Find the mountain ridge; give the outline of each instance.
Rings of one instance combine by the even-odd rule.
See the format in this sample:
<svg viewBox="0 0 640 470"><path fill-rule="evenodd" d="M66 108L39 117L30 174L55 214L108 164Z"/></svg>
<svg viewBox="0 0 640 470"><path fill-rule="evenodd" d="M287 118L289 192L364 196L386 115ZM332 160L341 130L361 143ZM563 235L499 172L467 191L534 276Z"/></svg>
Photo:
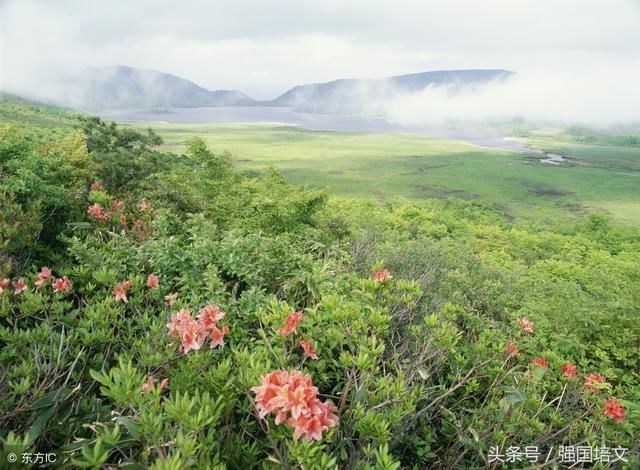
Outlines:
<svg viewBox="0 0 640 470"><path fill-rule="evenodd" d="M337 113L356 113L370 108L371 104L391 99L400 94L420 92L431 86L446 86L452 94L464 88L480 86L494 80L502 80L515 73L504 69L468 69L428 71L373 79L343 78L325 82L302 84L293 87L271 100L255 100L239 90L210 90L180 76L151 69L130 67L125 65L88 68L76 75L59 82L58 101L66 105L86 110L176 108L231 106L263 106L288 107L299 111Z"/></svg>
<svg viewBox="0 0 640 470"><path fill-rule="evenodd" d="M151 69L139 68L122 65L109 66L89 68L74 76L68 78L61 83L63 101L89 109L119 109L169 107L183 108L211 106L243 106L255 104L254 100L239 90L208 90L180 76Z"/></svg>

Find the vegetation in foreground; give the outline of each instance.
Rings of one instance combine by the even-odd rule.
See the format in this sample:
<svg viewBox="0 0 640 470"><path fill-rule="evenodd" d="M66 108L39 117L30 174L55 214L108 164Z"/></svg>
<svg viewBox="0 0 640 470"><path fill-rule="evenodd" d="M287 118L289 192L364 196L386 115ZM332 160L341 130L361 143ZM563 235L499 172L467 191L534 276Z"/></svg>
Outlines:
<svg viewBox="0 0 640 470"><path fill-rule="evenodd" d="M84 117L78 129L48 134L40 128L4 126L0 134L0 369L0 429L3 463L10 452L56 451L60 465L87 468L131 465L138 468L487 468L496 448L535 446L543 457L551 452L551 464L566 465L558 446L591 446L609 450L610 460L597 465L637 467L640 420L640 330L637 319L640 303L640 234L596 214L556 229L515 226L489 205L460 199L412 201L344 200L321 190L289 185L276 171L239 175L226 155L211 152L201 139L192 139L183 155L159 152L159 137ZM532 464L523 455L509 466L526 468ZM623 448L625 461L612 462Z"/></svg>

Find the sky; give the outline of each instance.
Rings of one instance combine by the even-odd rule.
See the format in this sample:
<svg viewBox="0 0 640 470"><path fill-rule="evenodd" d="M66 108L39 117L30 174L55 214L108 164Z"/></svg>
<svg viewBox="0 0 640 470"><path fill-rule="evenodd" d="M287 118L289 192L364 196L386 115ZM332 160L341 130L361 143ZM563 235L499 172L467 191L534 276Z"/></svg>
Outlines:
<svg viewBox="0 0 640 470"><path fill-rule="evenodd" d="M75 74L88 67L120 64L159 70L182 76L210 89L239 89L257 99L271 99L297 84L327 81L339 78L370 78L440 69L485 68L506 68L528 78L528 86L535 86L534 80L552 81L549 93L591 90L600 97L592 107L592 113L618 89L610 101L625 102L622 92L634 93L627 87L640 80L640 0L421 0L369 1L243 0L225 1L207 0L99 0L0 0L0 88L7 90L30 90L51 77Z"/></svg>

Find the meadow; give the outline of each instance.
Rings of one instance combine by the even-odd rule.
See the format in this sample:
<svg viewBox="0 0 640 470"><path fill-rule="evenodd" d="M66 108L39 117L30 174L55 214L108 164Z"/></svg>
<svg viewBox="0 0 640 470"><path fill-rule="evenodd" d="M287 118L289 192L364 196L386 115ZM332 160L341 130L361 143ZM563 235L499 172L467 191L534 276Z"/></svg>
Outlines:
<svg viewBox="0 0 640 470"><path fill-rule="evenodd" d="M456 172L455 168L531 168L540 172L597 170L605 155L594 150L590 167L544 168L516 154L409 136L314 133L291 129L225 126L182 143L188 132L145 131L15 99L0 99L0 463L25 453L54 455L59 468L205 469L362 469L577 468L575 448L591 451L594 467L630 470L640 467L640 325L640 235L636 228L599 214L580 215L545 203L543 194L525 206L504 177L496 189L470 170ZM440 189L431 197L375 180L384 164L398 181L411 182L406 155L447 165L448 172L464 175L455 185L440 174L439 186L492 196L499 202L453 196ZM328 185L338 164L351 173L339 193L291 183L275 168L259 171L279 158L284 172L318 166ZM554 133L556 145L584 145ZM626 156L621 149L616 161L623 168ZM295 152L308 156L296 167ZM387 191L370 196L373 185Z"/></svg>
<svg viewBox="0 0 640 470"><path fill-rule="evenodd" d="M380 200L401 196L413 199L444 198L453 197L490 203L517 222L560 223L567 219L576 219L591 211L604 214L619 222L634 225L640 222L640 147L572 142L559 130L530 132L521 142L546 152L561 154L568 159L562 166L540 163L541 154L482 148L469 144L417 135L311 131L295 127L267 124L210 124L134 123L135 128L153 127L162 137L166 151L181 152L189 137L200 136L214 152L230 152L237 169L248 171L262 171L268 166L274 166L292 183L331 188L336 194L351 197L373 197Z"/></svg>

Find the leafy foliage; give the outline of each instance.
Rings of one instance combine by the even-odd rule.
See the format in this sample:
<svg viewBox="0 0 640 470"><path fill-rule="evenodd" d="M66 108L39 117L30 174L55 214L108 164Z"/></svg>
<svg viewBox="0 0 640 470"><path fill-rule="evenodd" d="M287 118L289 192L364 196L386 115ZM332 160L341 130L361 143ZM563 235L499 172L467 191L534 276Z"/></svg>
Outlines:
<svg viewBox="0 0 640 470"><path fill-rule="evenodd" d="M514 227L492 208L479 203L452 199L386 203L332 198L326 192L288 185L275 169L249 176L234 172L229 155L213 154L200 139L190 141L185 155L164 154L153 148L160 142L152 131L144 134L85 117L77 131L52 136L45 148L15 128L3 128L0 141L0 219L1 279L12 281L0 289L0 425L3 453L16 448L57 450L64 465L85 468L131 464L147 468L485 468L491 445L538 445L542 448L580 443L627 447L631 464L639 462L636 447L640 425L640 331L637 320L640 273L640 238L636 230L612 224L602 217L591 217L553 231L538 226ZM318 439L294 438L292 426L271 414L259 415L252 388L274 370L299 370L312 379L320 403L334 403L339 423L325 428ZM168 334L166 325L180 309L196 312L213 304L223 312L228 332L223 345L192 339L197 348L179 349L183 337ZM601 373L604 383L585 388L586 376ZM286 401L277 406L295 415ZM66 276L73 288L57 282ZM27 289L15 288L20 278Z"/></svg>

